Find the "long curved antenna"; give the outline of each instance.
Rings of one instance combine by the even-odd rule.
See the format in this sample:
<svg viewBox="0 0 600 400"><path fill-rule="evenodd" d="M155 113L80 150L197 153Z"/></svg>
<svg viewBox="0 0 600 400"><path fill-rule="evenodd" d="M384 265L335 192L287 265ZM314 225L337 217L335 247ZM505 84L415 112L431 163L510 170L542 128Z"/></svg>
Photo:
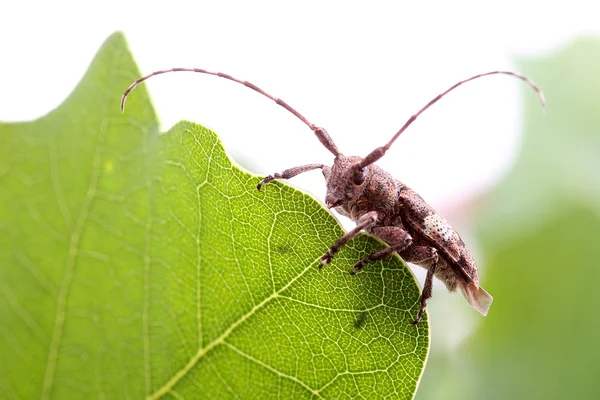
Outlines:
<svg viewBox="0 0 600 400"><path fill-rule="evenodd" d="M517 73L509 71L493 71L488 73L479 74L458 82L445 91L441 93L429 102L415 114L410 117L396 134L392 138L388 143L381 147L378 147L365 157L356 167L357 171L361 170L367 166L375 162L381 158L397 139L420 115L422 113L447 94L459 86L463 84L481 77L498 74L510 75L522 80L526 83L536 92L544 110L546 109L546 102L543 93L539 87L529 79L526 77Z"/></svg>
<svg viewBox="0 0 600 400"><path fill-rule="evenodd" d="M339 150L325 129L317 126L313 124L297 111L284 101L271 95L255 85L247 81L243 81L221 72L213 72L197 68L172 68L153 72L133 82L122 95L121 104L121 111L124 112L124 108L127 97L136 86L142 82L154 76L172 72L196 72L221 77L244 85L270 99L290 112L310 128L315 134L319 140L330 152L336 156L340 154Z"/></svg>

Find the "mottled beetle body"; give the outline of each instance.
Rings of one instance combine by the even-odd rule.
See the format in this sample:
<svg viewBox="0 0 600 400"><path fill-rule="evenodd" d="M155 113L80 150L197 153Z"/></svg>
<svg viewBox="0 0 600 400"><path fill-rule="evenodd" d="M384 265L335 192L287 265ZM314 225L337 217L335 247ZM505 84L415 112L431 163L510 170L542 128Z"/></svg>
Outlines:
<svg viewBox="0 0 600 400"><path fill-rule="evenodd" d="M389 142L377 148L363 158L344 156L338 149L326 130L313 124L284 101L271 95L249 82L239 80L227 74L195 68L175 68L154 72L135 81L124 93L121 102L122 111L127 96L138 84L153 76L165 73L182 71L195 72L217 76L242 84L269 98L289 111L308 126L315 134L321 143L335 156L333 166L329 167L322 164L310 164L292 168L266 177L258 183L257 188L276 179L288 179L305 172L321 168L327 184L326 205L356 222L356 226L335 242L321 259L320 268L329 263L340 249L360 232L364 230L383 240L389 247L368 255L356 263L350 273L355 274L368 263L382 259L396 252L406 261L424 267L427 272L415 325L421 320L427 301L431 297L433 276L442 281L451 292L459 288L469 304L485 316L493 299L479 284L477 266L466 245L455 229L414 191L373 163L383 156L404 130L417 119L419 115L455 88L467 82L485 76L499 74L513 76L524 81L535 90L543 106L545 102L541 90L526 77L510 71L494 71L477 75L457 83L434 98L415 114L411 116Z"/></svg>
<svg viewBox="0 0 600 400"><path fill-rule="evenodd" d="M364 215L371 215L372 219L364 229L387 243L389 247L381 252L361 261L355 265L351 273L356 273L367 263L382 258L395 251L406 261L420 266L428 270L429 282L435 275L452 292L459 288L471 306L486 315L493 298L479 285L477 266L467 247L455 229L413 190L374 164L366 168L364 182L358 186L353 183L354 191L347 187L338 187L339 182L349 182L343 176L335 175L352 169L355 165L363 160L359 157L348 157L340 156L335 159L333 168L324 167L323 171L327 182L326 204L359 224ZM431 294L431 285L425 284L423 304ZM422 310L418 316L416 322L421 318Z"/></svg>

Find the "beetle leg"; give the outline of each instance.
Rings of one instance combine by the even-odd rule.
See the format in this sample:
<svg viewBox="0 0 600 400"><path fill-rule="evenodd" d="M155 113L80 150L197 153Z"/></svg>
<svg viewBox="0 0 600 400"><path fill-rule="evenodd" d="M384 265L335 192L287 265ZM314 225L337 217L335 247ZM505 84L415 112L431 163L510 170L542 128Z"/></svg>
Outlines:
<svg viewBox="0 0 600 400"><path fill-rule="evenodd" d="M417 324L421 321L423 313L426 307L427 300L432 297L433 277L438 266L439 257L436 249L428 246L412 246L400 252L400 256L406 261L418 265L427 269L427 273L420 300L421 305L416 318L417 319L411 323Z"/></svg>
<svg viewBox="0 0 600 400"><path fill-rule="evenodd" d="M322 164L309 164L306 165L295 167L285 170L282 172L267 176L258 183L257 188L260 192L262 186L276 179L289 179L303 173L316 169L330 168Z"/></svg>
<svg viewBox="0 0 600 400"><path fill-rule="evenodd" d="M361 230L370 228L377 222L378 214L375 210L367 213L360 217L355 228L354 228L348 232L334 243L321 259L321 261L318 267L320 270L325 264L329 264L332 260L335 254L347 243L353 238L358 235Z"/></svg>
<svg viewBox="0 0 600 400"><path fill-rule="evenodd" d="M385 258L394 252L400 252L409 247L412 243L412 237L404 229L393 226L386 226L384 227L376 227L371 230L373 234L388 243L389 247L372 253L367 256L354 265L353 270L349 271L352 276L353 275L360 271L366 264Z"/></svg>
<svg viewBox="0 0 600 400"><path fill-rule="evenodd" d="M435 260L428 268L426 277L421 296L420 301L421 304L417 316L416 320L411 323L415 325L421 321L423 313L425 309L427 304L427 300L432 297L433 279L434 274L438 264L437 252L436 255Z"/></svg>
<svg viewBox="0 0 600 400"><path fill-rule="evenodd" d="M399 254L403 260L420 266L427 269L433 264L438 263L438 254L436 249L432 247L426 246L412 246L400 251Z"/></svg>

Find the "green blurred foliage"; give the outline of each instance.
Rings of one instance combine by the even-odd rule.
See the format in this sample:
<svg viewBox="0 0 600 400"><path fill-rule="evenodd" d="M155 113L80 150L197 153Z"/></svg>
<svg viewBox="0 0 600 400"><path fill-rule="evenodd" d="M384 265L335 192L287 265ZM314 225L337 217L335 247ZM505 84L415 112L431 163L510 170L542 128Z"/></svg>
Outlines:
<svg viewBox="0 0 600 400"><path fill-rule="evenodd" d="M451 355L433 354L417 399L600 399L600 386L596 380L600 369L600 347L596 341L600 336L600 297L597 290L600 280L600 40L586 38L578 40L544 59L520 61L520 70L535 81L544 91L548 104L547 112L542 114L534 98L526 93L523 146L515 165L504 182L485 197L477 219L484 258L481 263L485 268L483 285L495 298L488 316L474 333Z"/></svg>
<svg viewBox="0 0 600 400"><path fill-rule="evenodd" d="M276 181L257 192L257 177L232 164L215 134L202 126L183 122L162 135L146 91L141 86L131 96L124 115L118 108L121 92L139 75L122 35L116 33L103 46L77 88L61 106L37 121L0 125L0 397L15 398L175 398L296 398L413 397L427 357L430 333L426 317L418 326L411 325L419 306L419 287L405 264L395 256L352 278L347 272L358 259L382 247L382 243L365 234L350 242L322 272L316 268L323 253L344 232L335 219L315 198Z"/></svg>

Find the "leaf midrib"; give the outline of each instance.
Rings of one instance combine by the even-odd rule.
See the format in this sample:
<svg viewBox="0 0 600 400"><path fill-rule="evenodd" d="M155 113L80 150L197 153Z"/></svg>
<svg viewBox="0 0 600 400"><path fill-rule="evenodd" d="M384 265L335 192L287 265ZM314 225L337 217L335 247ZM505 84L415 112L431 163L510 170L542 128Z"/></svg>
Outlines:
<svg viewBox="0 0 600 400"><path fill-rule="evenodd" d="M248 312L243 315L228 328L218 337L204 347L199 349L197 353L193 356L185 366L173 375L173 377L151 395L146 398L152 400L157 399L170 392L173 387L196 365L202 357L219 344L224 344L227 337L241 324L274 299L278 298L281 293L287 289L307 272L313 268L320 261L320 257L312 262L295 277L291 279L288 283L256 305Z"/></svg>

